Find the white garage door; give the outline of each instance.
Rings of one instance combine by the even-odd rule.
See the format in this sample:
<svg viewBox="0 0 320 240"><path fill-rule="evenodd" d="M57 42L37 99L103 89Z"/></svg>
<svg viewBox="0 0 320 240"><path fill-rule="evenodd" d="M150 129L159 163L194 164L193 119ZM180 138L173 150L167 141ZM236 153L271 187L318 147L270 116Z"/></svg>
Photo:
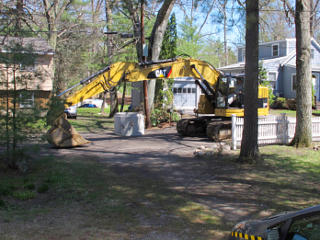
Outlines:
<svg viewBox="0 0 320 240"><path fill-rule="evenodd" d="M187 81L189 82L183 81L176 81L173 86L174 102L174 107L177 109L194 109L197 105L197 91L196 84L193 82Z"/></svg>

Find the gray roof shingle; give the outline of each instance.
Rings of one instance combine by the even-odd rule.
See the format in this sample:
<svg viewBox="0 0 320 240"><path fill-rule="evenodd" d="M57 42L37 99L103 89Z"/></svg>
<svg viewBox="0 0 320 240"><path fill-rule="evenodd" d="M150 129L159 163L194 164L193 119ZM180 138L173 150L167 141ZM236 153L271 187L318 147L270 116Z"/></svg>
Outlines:
<svg viewBox="0 0 320 240"><path fill-rule="evenodd" d="M50 55L54 54L54 52L52 48L45 39L29 37L24 38L18 37L8 37L0 36L0 52L8 52L7 48L10 44L15 43L19 43L24 48L28 48L31 46L33 50L33 53L40 54L46 54Z"/></svg>

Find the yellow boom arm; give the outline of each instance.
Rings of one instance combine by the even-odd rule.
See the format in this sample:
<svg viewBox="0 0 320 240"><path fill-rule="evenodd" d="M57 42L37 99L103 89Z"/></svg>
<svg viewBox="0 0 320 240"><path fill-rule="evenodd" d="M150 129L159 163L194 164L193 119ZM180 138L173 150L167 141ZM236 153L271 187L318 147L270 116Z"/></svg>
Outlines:
<svg viewBox="0 0 320 240"><path fill-rule="evenodd" d="M81 89L66 99L66 105L69 106L79 103L86 99L110 89L118 85L122 78L130 82L136 82L146 80L161 78L191 77L198 79L202 78L199 73L205 78L212 87L216 83L220 74L214 67L207 63L199 60L188 58L190 59L177 58L179 59L172 59L156 62L151 62L143 64L124 62L118 62L113 64L104 72L91 79L91 82L82 87ZM195 67L199 72L195 71Z"/></svg>

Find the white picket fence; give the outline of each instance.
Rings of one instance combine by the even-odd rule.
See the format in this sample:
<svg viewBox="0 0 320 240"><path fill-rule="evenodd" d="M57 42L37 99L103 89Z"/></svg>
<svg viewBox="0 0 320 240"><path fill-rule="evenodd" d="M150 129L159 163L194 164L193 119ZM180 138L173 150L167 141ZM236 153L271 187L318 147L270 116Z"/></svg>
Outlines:
<svg viewBox="0 0 320 240"><path fill-rule="evenodd" d="M280 115L271 115L267 116L259 117L258 122L258 145L277 144L287 144L293 139L295 131L296 119L295 117L288 117L285 113ZM232 118L232 149L237 149L237 147L240 147L241 143L244 121L244 119L240 117L236 117L235 114ZM312 117L312 137L313 141L320 141L320 117Z"/></svg>

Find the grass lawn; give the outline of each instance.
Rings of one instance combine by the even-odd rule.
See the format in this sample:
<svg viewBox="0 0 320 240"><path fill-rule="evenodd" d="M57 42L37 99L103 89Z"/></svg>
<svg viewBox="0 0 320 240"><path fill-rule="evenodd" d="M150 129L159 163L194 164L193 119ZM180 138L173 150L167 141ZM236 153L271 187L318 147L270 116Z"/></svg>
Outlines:
<svg viewBox="0 0 320 240"><path fill-rule="evenodd" d="M289 116L292 117L296 117L296 111L292 110L282 109L270 109L270 114L275 115L280 115L281 113L285 113ZM320 116L320 110L313 110L314 115L315 114L319 114Z"/></svg>
<svg viewBox="0 0 320 240"><path fill-rule="evenodd" d="M109 118L110 107L108 106L105 110L105 115L101 115L100 108L79 108L77 109L78 113L77 119L68 119L68 121L73 125L71 126L75 127L78 132L100 132L104 130L112 130L114 127L114 122L113 118ZM129 105L125 105L124 107L124 111L128 110Z"/></svg>

